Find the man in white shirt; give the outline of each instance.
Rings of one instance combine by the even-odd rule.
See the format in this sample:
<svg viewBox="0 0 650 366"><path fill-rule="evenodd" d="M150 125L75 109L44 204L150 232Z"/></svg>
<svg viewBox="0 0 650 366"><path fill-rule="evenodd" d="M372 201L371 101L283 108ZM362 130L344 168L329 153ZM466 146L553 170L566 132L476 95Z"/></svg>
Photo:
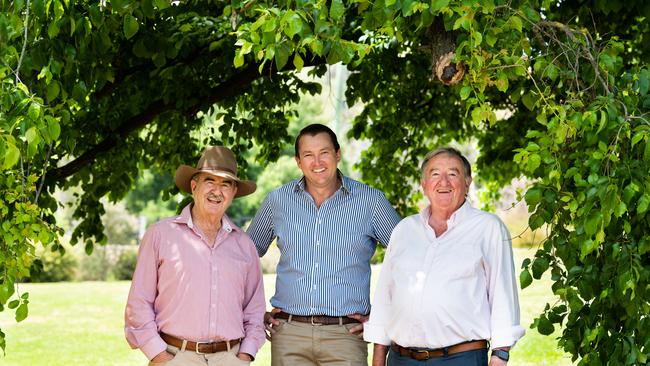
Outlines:
<svg viewBox="0 0 650 366"><path fill-rule="evenodd" d="M480 366L488 365L488 346L492 347L489 366L507 365L510 349L525 333L519 322L519 307L509 231L497 216L471 207L466 197L471 181L471 167L466 158L454 148L440 148L429 153L423 162L421 185L430 205L418 214L403 219L393 231L375 294L369 321L364 328L364 340L374 343L373 366L384 366L388 354L388 366Z"/></svg>

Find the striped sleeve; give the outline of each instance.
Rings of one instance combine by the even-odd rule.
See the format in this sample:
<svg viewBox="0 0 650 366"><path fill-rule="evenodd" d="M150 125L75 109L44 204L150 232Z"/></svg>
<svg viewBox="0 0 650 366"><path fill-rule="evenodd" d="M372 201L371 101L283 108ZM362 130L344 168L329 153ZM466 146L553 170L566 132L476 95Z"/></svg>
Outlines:
<svg viewBox="0 0 650 366"><path fill-rule="evenodd" d="M265 199L251 222L247 230L248 235L250 236L255 245L259 256L262 257L267 251L271 243L275 239L275 234L273 224L272 196L272 191Z"/></svg>
<svg viewBox="0 0 650 366"><path fill-rule="evenodd" d="M391 233L400 220L400 216L399 215L385 197L385 196L382 192L378 192L372 218L372 224L375 237L381 244L382 246L386 247L390 241Z"/></svg>

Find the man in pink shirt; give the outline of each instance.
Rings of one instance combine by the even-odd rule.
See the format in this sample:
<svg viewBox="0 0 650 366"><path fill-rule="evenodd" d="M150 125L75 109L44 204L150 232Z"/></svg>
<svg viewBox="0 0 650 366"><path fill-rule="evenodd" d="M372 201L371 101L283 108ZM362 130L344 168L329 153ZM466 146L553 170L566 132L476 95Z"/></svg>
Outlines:
<svg viewBox="0 0 650 366"><path fill-rule="evenodd" d="M255 182L238 179L235 156L227 147L207 147L195 168L183 164L176 170L175 183L180 189L192 194L193 200L178 216L159 221L147 230L140 245L138 259L125 311L125 329L126 339L132 348L139 348L153 364L178 365L244 365L251 362L265 339L263 320L265 309L262 275L257 251L247 234L233 224L225 212L235 198L253 193L256 188Z"/></svg>

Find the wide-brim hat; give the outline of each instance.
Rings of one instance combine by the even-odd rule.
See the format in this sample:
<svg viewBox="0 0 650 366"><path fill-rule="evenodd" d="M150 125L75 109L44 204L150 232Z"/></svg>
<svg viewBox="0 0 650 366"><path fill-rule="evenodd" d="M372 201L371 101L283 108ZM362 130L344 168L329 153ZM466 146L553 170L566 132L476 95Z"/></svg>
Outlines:
<svg viewBox="0 0 650 366"><path fill-rule="evenodd" d="M237 175L237 164L235 156L231 150L223 146L209 146L203 152L197 164L196 168L186 165L180 165L177 169L175 175L175 183L177 187L183 191L191 194L191 180L194 175L200 173L207 173L216 176L231 179L237 182L237 192L235 197L243 197L256 191L256 182L240 179Z"/></svg>

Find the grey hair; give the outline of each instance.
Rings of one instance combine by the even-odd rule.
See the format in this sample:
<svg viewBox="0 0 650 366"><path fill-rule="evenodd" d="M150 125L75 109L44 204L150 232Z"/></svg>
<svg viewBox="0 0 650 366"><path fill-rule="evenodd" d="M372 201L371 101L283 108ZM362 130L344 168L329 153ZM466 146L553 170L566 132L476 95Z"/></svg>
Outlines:
<svg viewBox="0 0 650 366"><path fill-rule="evenodd" d="M462 155L460 151L454 148L450 147L442 147L434 150L428 153L424 159L421 166L421 175L424 179L424 171L429 161L438 155L445 154L454 157L458 158L462 162L465 178L471 178L471 165L467 159Z"/></svg>

